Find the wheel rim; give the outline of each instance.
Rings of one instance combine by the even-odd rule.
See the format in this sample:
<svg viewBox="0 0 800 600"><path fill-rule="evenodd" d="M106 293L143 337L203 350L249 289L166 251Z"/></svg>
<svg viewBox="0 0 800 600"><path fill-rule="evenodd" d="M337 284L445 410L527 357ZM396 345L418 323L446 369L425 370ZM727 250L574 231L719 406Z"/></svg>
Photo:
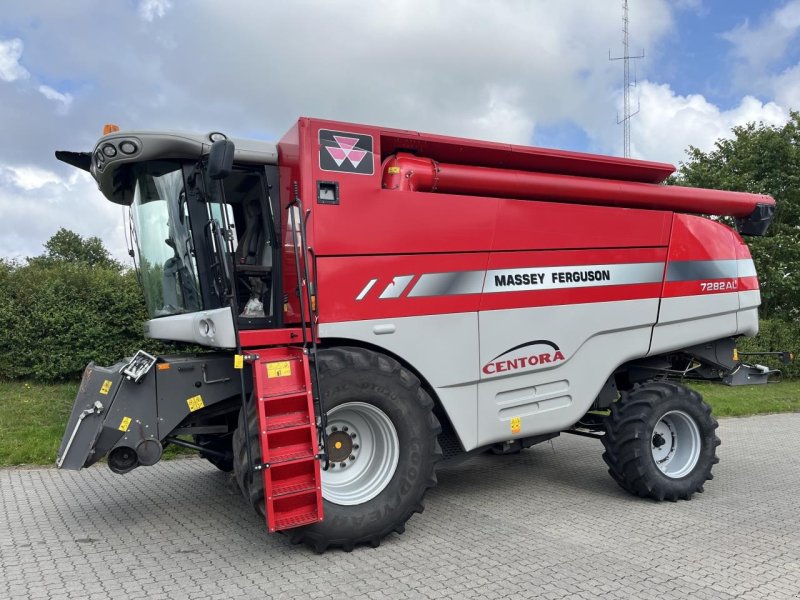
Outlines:
<svg viewBox="0 0 800 600"><path fill-rule="evenodd" d="M651 449L654 462L661 472L668 477L676 479L683 477L691 472L699 461L701 446L700 432L696 423L689 415L682 411L670 411L662 416L655 426L651 440Z"/></svg>
<svg viewBox="0 0 800 600"><path fill-rule="evenodd" d="M390 418L380 409L370 404L358 402L340 404L327 413L326 446L330 461L330 468L322 473L322 494L325 499L338 505L356 505L369 501L383 491L394 476L399 458L399 442L396 430Z"/></svg>

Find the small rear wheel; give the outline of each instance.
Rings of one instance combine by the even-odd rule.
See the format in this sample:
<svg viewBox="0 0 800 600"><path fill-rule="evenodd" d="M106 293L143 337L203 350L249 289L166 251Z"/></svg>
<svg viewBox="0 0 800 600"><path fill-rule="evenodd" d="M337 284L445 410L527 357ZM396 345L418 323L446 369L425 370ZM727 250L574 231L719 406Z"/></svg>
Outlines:
<svg viewBox="0 0 800 600"><path fill-rule="evenodd" d="M715 433L718 424L711 414L711 410L698 393L684 386L669 382L659 381L637 385L611 405L610 414L605 420L606 432L602 439L605 450L603 457L609 468L610 475L624 489L633 494L658 500L690 499L695 492L702 492L706 481L712 479L712 466L717 463L716 448L721 442Z"/></svg>

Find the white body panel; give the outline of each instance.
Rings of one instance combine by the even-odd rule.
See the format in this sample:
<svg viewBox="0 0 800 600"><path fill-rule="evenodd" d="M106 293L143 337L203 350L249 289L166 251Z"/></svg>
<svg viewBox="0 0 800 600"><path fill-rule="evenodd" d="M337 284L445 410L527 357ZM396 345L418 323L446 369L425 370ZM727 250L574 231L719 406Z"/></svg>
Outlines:
<svg viewBox="0 0 800 600"><path fill-rule="evenodd" d="M623 362L646 355L653 326L658 314L658 299L648 299L480 312L481 350L481 364L484 369L501 353L531 340L547 340L555 343L565 358L557 362L492 374L482 371L478 397L478 445L509 439L563 430L571 426L585 414L610 374ZM504 359L538 354L537 347L527 347L505 354ZM512 431L513 418L519 419Z"/></svg>
<svg viewBox="0 0 800 600"><path fill-rule="evenodd" d="M740 305L740 309L737 315L738 334L744 335L752 337L757 335L759 329L758 308L761 304L760 291L757 290L744 291L739 293Z"/></svg>
<svg viewBox="0 0 800 600"><path fill-rule="evenodd" d="M470 449L478 446L477 383L480 368L478 362L478 313L457 313L451 314L383 319L324 324L319 325L319 338L344 338L363 342L383 348L413 366L433 388L449 417L465 449Z"/></svg>
<svg viewBox="0 0 800 600"><path fill-rule="evenodd" d="M649 355L655 355L691 346L696 344L738 334L737 313L739 309L739 293L733 292L698 296L687 296L662 299L659 320L654 329Z"/></svg>
<svg viewBox="0 0 800 600"><path fill-rule="evenodd" d="M237 344L230 307L211 310L166 316L147 321L144 325L144 333L146 337L163 340L193 343L216 348L235 348Z"/></svg>

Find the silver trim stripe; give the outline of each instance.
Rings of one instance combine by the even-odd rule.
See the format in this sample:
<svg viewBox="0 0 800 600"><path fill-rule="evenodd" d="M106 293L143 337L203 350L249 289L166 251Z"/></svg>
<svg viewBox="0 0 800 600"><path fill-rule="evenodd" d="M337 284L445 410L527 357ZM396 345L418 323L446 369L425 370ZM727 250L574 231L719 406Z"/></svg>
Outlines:
<svg viewBox="0 0 800 600"><path fill-rule="evenodd" d="M484 283L485 271L462 271L458 272L434 273L423 274L410 291L407 297L422 297L469 294L480 293Z"/></svg>
<svg viewBox="0 0 800 600"><path fill-rule="evenodd" d="M756 271L752 259L725 259L727 260L685 261L673 261L668 264L667 282L722 279L734 279L740 277L756 276Z"/></svg>
<svg viewBox="0 0 800 600"><path fill-rule="evenodd" d="M738 271L737 260L694 261L673 261L668 264L667 282L687 281L696 280L717 279L736 278Z"/></svg>
<svg viewBox="0 0 800 600"><path fill-rule="evenodd" d="M649 262L514 268L483 271L460 271L422 274L408 292L407 297L424 297L545 290L653 283L660 283L664 277L665 262ZM722 279L755 276L756 272L752 259L728 259L700 261L674 261L667 263L666 281L671 282ZM400 298L416 275L404 275L394 277L379 295L380 299ZM355 299L363 300L378 280L370 280Z"/></svg>
<svg viewBox="0 0 800 600"><path fill-rule="evenodd" d="M403 292L414 277L414 275L405 275L403 276L395 276L390 284L388 284L379 297L380 299L395 298L400 297Z"/></svg>
<svg viewBox="0 0 800 600"><path fill-rule="evenodd" d="M664 267L664 262L652 262L650 263L633 263L523 268L495 270L488 271L484 288L484 293L590 287L594 287L662 282ZM503 283L509 281L511 277L515 284ZM515 283L522 279L523 283Z"/></svg>
<svg viewBox="0 0 800 600"><path fill-rule="evenodd" d="M752 277L757 276L756 268L754 263L752 259L738 259L738 277Z"/></svg>
<svg viewBox="0 0 800 600"><path fill-rule="evenodd" d="M377 278L374 278L369 281L356 298L357 301L361 301L367 294L375 284L377 282Z"/></svg>

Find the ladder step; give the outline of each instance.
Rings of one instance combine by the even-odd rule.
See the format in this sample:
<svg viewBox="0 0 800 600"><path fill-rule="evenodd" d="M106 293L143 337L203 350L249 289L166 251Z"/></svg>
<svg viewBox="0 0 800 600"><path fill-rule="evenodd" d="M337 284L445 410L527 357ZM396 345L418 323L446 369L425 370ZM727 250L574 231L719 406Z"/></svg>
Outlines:
<svg viewBox="0 0 800 600"><path fill-rule="evenodd" d="M318 464L316 460L307 458L292 462L277 464L270 467L270 474L272 487L270 492L273 498L305 491L315 491L318 485L317 472Z"/></svg>
<svg viewBox="0 0 800 600"><path fill-rule="evenodd" d="M301 459L314 458L315 454L311 446L304 444L297 444L299 445L288 446L275 449L273 448L268 459L270 464L281 463Z"/></svg>
<svg viewBox="0 0 800 600"><path fill-rule="evenodd" d="M280 400L284 398L288 398L297 397L304 398L307 392L305 388L300 389L296 389L285 391L269 393L269 392L259 395L259 399L263 401L271 401Z"/></svg>
<svg viewBox="0 0 800 600"><path fill-rule="evenodd" d="M309 425L309 415L305 412L294 412L290 413L286 413L266 417L267 430L272 431L280 429L300 426Z"/></svg>
<svg viewBox="0 0 800 600"><path fill-rule="evenodd" d="M298 514L294 514L289 516L280 516L275 518L275 531L283 530L315 523L319 521L318 513L315 509L314 511L306 512Z"/></svg>
<svg viewBox="0 0 800 600"><path fill-rule="evenodd" d="M303 481L290 484L279 484L273 483L273 497L281 497L316 490L316 486L314 481Z"/></svg>

